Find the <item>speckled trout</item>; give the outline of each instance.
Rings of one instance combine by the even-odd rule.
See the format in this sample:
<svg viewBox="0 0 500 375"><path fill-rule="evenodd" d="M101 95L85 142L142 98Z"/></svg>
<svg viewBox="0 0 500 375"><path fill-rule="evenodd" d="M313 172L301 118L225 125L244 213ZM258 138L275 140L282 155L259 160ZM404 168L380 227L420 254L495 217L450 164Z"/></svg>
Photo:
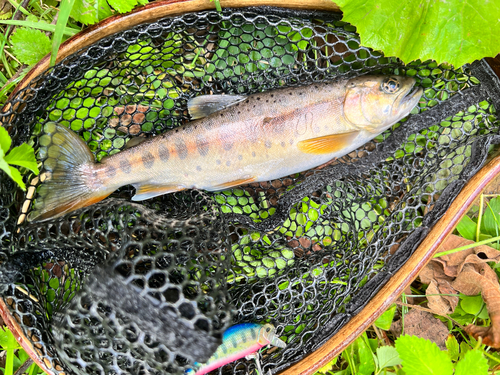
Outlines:
<svg viewBox="0 0 500 375"><path fill-rule="evenodd" d="M33 210L29 217L31 221L53 218L100 201L122 186L132 184L136 189L136 195L131 199L138 201L181 190L195 188L211 191L223 190L243 184L276 179L316 167L336 157L341 157L366 143L407 115L417 105L423 89L415 87L414 78L394 76L362 76L352 79L276 90L244 96L222 95L207 95L195 97L187 103L193 121L155 137L148 139L96 163L87 145L75 134L62 125L47 123L44 127L45 134L41 138L40 156L44 161L47 178L41 185Z"/></svg>

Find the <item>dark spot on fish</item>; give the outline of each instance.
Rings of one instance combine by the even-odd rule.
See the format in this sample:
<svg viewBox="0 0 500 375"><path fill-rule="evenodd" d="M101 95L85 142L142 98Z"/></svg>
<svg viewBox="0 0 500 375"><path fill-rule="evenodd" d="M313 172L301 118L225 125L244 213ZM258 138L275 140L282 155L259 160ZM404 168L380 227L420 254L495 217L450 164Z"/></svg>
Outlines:
<svg viewBox="0 0 500 375"><path fill-rule="evenodd" d="M200 155L202 156L206 156L208 154L209 150L209 144L203 136L204 135L197 135L196 140L196 146Z"/></svg>
<svg viewBox="0 0 500 375"><path fill-rule="evenodd" d="M266 100L266 103L270 102L268 101L270 100Z"/></svg>
<svg viewBox="0 0 500 375"><path fill-rule="evenodd" d="M164 144L160 144L158 148L158 154L161 160L161 161L166 162L169 160L170 154L169 150L168 149Z"/></svg>
<svg viewBox="0 0 500 375"><path fill-rule="evenodd" d="M291 97L292 93L292 92L290 92L289 94Z"/></svg>
<svg viewBox="0 0 500 375"><path fill-rule="evenodd" d="M146 169L149 169L153 166L154 162L154 156L148 151L147 151L142 154L142 160L143 164Z"/></svg>
<svg viewBox="0 0 500 375"><path fill-rule="evenodd" d="M175 132L178 133L179 129L177 129L179 128L175 129Z"/></svg>
<svg viewBox="0 0 500 375"><path fill-rule="evenodd" d="M320 131L320 127L319 126L315 126L313 130L315 134L316 133L319 133Z"/></svg>
<svg viewBox="0 0 500 375"><path fill-rule="evenodd" d="M225 116L221 113L220 116L221 117Z"/></svg>
<svg viewBox="0 0 500 375"><path fill-rule="evenodd" d="M257 106L255 105L252 107L255 108Z"/></svg>
<svg viewBox="0 0 500 375"><path fill-rule="evenodd" d="M274 96L274 94L273 94L270 95L272 99Z"/></svg>
<svg viewBox="0 0 500 375"><path fill-rule="evenodd" d="M252 157L255 157L256 155L255 151L253 152L252 153Z"/></svg>
<svg viewBox="0 0 500 375"><path fill-rule="evenodd" d="M184 126L184 131L189 134L193 132L194 131L194 127L192 126L186 126L185 128Z"/></svg>
<svg viewBox="0 0 500 375"><path fill-rule="evenodd" d="M213 355L214 359L218 359L218 355L216 351Z"/></svg>
<svg viewBox="0 0 500 375"><path fill-rule="evenodd" d="M116 168L114 166L110 165L106 168L105 174L106 173L108 177L114 177L116 174Z"/></svg>
<svg viewBox="0 0 500 375"><path fill-rule="evenodd" d="M241 343L246 343L247 341L247 339L246 334L242 334L240 337L240 340L243 342Z"/></svg>
<svg viewBox="0 0 500 375"><path fill-rule="evenodd" d="M237 103L236 106L237 107L241 104L239 103Z"/></svg>
<svg viewBox="0 0 500 375"><path fill-rule="evenodd" d="M233 348L237 348L238 345L235 339L233 338L231 341Z"/></svg>
<svg viewBox="0 0 500 375"><path fill-rule="evenodd" d="M281 144L282 147L286 147L284 146L286 145L284 141L282 141Z"/></svg>
<svg viewBox="0 0 500 375"><path fill-rule="evenodd" d="M255 329L251 329L250 331L251 333L252 338L254 341L257 337L256 331Z"/></svg>
<svg viewBox="0 0 500 375"><path fill-rule="evenodd" d="M242 155L238 155L238 160L242 160L243 156Z"/></svg>
<svg viewBox="0 0 500 375"><path fill-rule="evenodd" d="M227 161L226 164L228 167L232 164L231 163L230 161Z"/></svg>
<svg viewBox="0 0 500 375"><path fill-rule="evenodd" d="M201 171L202 170L201 166L198 166L196 167L197 171Z"/></svg>
<svg viewBox="0 0 500 375"><path fill-rule="evenodd" d="M230 142L224 142L223 147L224 150L229 151L233 146L234 145Z"/></svg>
<svg viewBox="0 0 500 375"><path fill-rule="evenodd" d="M227 354L227 350L228 352L226 345L224 344L223 343L220 347L223 353L226 354Z"/></svg>
<svg viewBox="0 0 500 375"><path fill-rule="evenodd" d="M320 88L316 85L313 86L317 89Z"/></svg>
<svg viewBox="0 0 500 375"><path fill-rule="evenodd" d="M260 100L260 97L257 97L257 100Z"/></svg>
<svg viewBox="0 0 500 375"><path fill-rule="evenodd" d="M244 102L247 103L249 102L249 99L248 99Z"/></svg>
<svg viewBox="0 0 500 375"><path fill-rule="evenodd" d="M265 140L265 147L267 148L271 148L272 146L272 145L271 141L267 140L266 142Z"/></svg>
<svg viewBox="0 0 500 375"><path fill-rule="evenodd" d="M197 125L196 126L195 124L194 129L197 129Z"/></svg>
<svg viewBox="0 0 500 375"><path fill-rule="evenodd" d="M236 113L240 114L242 112L239 111Z"/></svg>
<svg viewBox="0 0 500 375"><path fill-rule="evenodd" d="M180 159L184 159L186 158L188 154L188 150L184 140L180 139L182 140L178 140L175 145L176 147L177 152Z"/></svg>
<svg viewBox="0 0 500 375"><path fill-rule="evenodd" d="M121 160L120 161L120 168L124 173L129 174L131 171L131 165L129 161L125 159Z"/></svg>
<svg viewBox="0 0 500 375"><path fill-rule="evenodd" d="M221 164L221 160L216 160L216 164L219 165Z"/></svg>

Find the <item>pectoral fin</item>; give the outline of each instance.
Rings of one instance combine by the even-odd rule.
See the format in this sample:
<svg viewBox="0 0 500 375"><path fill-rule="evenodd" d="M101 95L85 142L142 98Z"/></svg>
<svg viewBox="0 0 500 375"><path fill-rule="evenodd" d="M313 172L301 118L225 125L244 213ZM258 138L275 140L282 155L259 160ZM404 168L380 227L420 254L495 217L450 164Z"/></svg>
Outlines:
<svg viewBox="0 0 500 375"><path fill-rule="evenodd" d="M187 104L189 113L192 119L197 119L202 118L242 101L247 98L246 96L234 95L202 95L193 98L189 100Z"/></svg>
<svg viewBox="0 0 500 375"><path fill-rule="evenodd" d="M158 196L178 191L185 190L185 187L181 185L167 185L169 186L164 185L146 184L132 184L136 189L136 194L132 198L133 201L140 201L152 198Z"/></svg>
<svg viewBox="0 0 500 375"><path fill-rule="evenodd" d="M300 151L310 154L327 154L337 152L349 146L349 144L358 136L359 132L358 130L353 132L336 134L300 141L297 145Z"/></svg>
<svg viewBox="0 0 500 375"><path fill-rule="evenodd" d="M250 183L255 181L257 177L251 176L253 177L244 178L232 181L231 181L216 185L210 188L206 188L205 190L210 191L215 191L227 189L241 185Z"/></svg>

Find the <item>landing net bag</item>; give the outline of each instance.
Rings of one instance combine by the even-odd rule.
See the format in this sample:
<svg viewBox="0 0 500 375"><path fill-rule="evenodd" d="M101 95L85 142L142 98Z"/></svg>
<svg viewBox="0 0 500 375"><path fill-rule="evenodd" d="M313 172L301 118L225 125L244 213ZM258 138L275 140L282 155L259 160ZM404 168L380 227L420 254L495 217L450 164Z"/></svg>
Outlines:
<svg viewBox="0 0 500 375"><path fill-rule="evenodd" d="M182 373L193 365L182 342L157 340L164 333L147 331L158 311L177 316L184 323L216 341L227 327L239 322L273 323L287 348L263 351L262 370L276 372L285 369L322 345L362 309L409 257L469 179L484 165L490 146L498 140L499 124L494 106L500 94L497 78L483 61L457 69L430 61L407 64L362 46L353 27L341 21L337 14L262 8L248 8L192 13L166 18L117 33L77 52L36 78L10 100L0 117L16 145L27 142L33 145L42 164L41 176L25 175L28 191L24 192L0 171L0 239L3 252L3 301L47 369L54 374ZM46 222L32 223L27 220L37 189L46 177L39 151L44 146L44 125L54 121L64 125L82 137L98 160L123 149L129 139L136 136L151 137L188 122L187 100L201 94L249 94L279 88L357 76L367 74L413 76L425 92L419 104L408 117L358 150L323 167L268 182L250 184L217 193L188 190L132 204L133 187L127 185L102 202ZM142 309L119 306L116 298L104 298L116 286L141 296ZM220 368L219 373L249 374L255 367L254 362L241 360ZM97 275L114 277L109 285Z"/></svg>

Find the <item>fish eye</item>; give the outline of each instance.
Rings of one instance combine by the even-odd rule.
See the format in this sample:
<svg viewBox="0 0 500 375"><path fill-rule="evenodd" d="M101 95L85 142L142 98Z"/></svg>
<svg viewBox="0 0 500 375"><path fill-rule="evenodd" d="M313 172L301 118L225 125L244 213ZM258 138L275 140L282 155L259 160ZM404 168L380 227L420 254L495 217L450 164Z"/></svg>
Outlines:
<svg viewBox="0 0 500 375"><path fill-rule="evenodd" d="M266 332L270 332L271 330L271 329L269 326L266 330Z"/></svg>
<svg viewBox="0 0 500 375"><path fill-rule="evenodd" d="M394 78L390 77L384 80L381 85L381 89L385 92L389 94L395 93L399 90L400 84L398 80Z"/></svg>

